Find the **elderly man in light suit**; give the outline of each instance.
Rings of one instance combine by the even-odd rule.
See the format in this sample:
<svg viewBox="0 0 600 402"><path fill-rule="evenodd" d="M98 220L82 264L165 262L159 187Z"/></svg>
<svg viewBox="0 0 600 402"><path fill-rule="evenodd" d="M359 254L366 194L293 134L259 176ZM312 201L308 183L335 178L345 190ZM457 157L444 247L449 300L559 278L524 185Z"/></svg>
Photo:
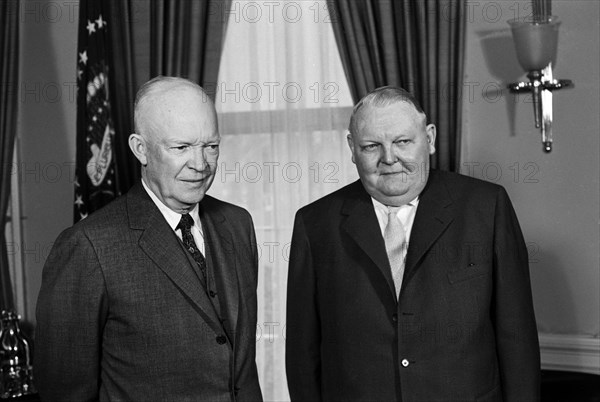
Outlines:
<svg viewBox="0 0 600 402"><path fill-rule="evenodd" d="M533 402L539 399L539 350L530 286L527 252L518 222L506 192L500 186L447 172L429 171L429 156L435 152L436 126L427 123L425 114L413 97L403 89L387 87L372 91L356 105L351 120L348 142L361 179L301 209L296 215L291 248L288 289L286 352L287 377L292 401L400 401L404 402L515 401Z"/></svg>
<svg viewBox="0 0 600 402"><path fill-rule="evenodd" d="M205 195L215 176L220 142L214 105L198 85L182 78L158 77L145 84L137 94L135 106L135 134L130 135L129 146L142 165L142 180L125 195L61 233L45 265L37 307L35 370L38 389L43 400L54 401L122 400L133 401L262 401L255 360L257 253L253 224L248 211Z"/></svg>

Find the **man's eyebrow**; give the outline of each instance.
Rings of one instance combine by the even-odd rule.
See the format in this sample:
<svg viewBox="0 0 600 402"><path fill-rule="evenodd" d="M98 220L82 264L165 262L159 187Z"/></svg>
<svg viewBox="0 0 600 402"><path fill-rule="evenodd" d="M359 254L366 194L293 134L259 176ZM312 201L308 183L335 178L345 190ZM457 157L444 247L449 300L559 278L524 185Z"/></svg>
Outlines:
<svg viewBox="0 0 600 402"><path fill-rule="evenodd" d="M218 138L213 139L196 141L192 141L180 139L165 139L165 144L170 145L202 145L220 143L222 139Z"/></svg>

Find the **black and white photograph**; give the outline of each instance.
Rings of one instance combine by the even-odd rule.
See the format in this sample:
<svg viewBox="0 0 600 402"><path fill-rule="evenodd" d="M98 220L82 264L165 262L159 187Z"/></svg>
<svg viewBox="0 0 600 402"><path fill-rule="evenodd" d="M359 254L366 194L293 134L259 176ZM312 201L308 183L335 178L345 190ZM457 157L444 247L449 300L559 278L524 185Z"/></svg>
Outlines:
<svg viewBox="0 0 600 402"><path fill-rule="evenodd" d="M195 402L600 402L600 1L583 0L0 0L0 400L20 402L152 401Z"/></svg>

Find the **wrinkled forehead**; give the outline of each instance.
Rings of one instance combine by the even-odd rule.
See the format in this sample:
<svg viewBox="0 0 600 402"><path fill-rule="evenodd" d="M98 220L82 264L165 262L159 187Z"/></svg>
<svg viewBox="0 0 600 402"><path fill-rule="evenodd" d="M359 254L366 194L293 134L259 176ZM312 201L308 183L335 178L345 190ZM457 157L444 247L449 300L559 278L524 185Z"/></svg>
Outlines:
<svg viewBox="0 0 600 402"><path fill-rule="evenodd" d="M184 125L202 127L211 131L216 131L216 123L217 125L216 112L213 103L205 93L192 86L179 85L181 86L168 88L164 90L157 90L147 94L147 96L138 103L136 110L136 117L139 121L139 127L143 132L140 134L157 134L163 132L163 128L171 128Z"/></svg>
<svg viewBox="0 0 600 402"><path fill-rule="evenodd" d="M210 98L198 87L184 82L176 84L157 86L147 92L143 98L139 100L136 110L142 113L155 112L159 111L168 112L175 112L182 109L194 109L201 113L214 112L214 105Z"/></svg>
<svg viewBox="0 0 600 402"><path fill-rule="evenodd" d="M426 128L426 115L415 108L411 103L402 101L397 101L384 105L376 105L366 104L356 111L354 118L356 123L355 132L360 133L367 125L376 124L382 124L386 123L391 124L395 123L402 124L412 123L417 127Z"/></svg>

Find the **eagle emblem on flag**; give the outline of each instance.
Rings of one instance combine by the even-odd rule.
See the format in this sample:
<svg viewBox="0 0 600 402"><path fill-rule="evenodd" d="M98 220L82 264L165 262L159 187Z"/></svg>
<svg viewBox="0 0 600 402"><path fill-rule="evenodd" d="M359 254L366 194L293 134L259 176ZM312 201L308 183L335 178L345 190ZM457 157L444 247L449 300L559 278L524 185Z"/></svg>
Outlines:
<svg viewBox="0 0 600 402"><path fill-rule="evenodd" d="M88 177L94 186L100 186L104 180L111 165L112 159L112 137L114 134L109 114L109 110L107 80L107 76L104 71L100 71L87 85L87 90L86 101L88 112L88 116L92 116L89 128L89 140L91 156L87 163L86 169Z"/></svg>

